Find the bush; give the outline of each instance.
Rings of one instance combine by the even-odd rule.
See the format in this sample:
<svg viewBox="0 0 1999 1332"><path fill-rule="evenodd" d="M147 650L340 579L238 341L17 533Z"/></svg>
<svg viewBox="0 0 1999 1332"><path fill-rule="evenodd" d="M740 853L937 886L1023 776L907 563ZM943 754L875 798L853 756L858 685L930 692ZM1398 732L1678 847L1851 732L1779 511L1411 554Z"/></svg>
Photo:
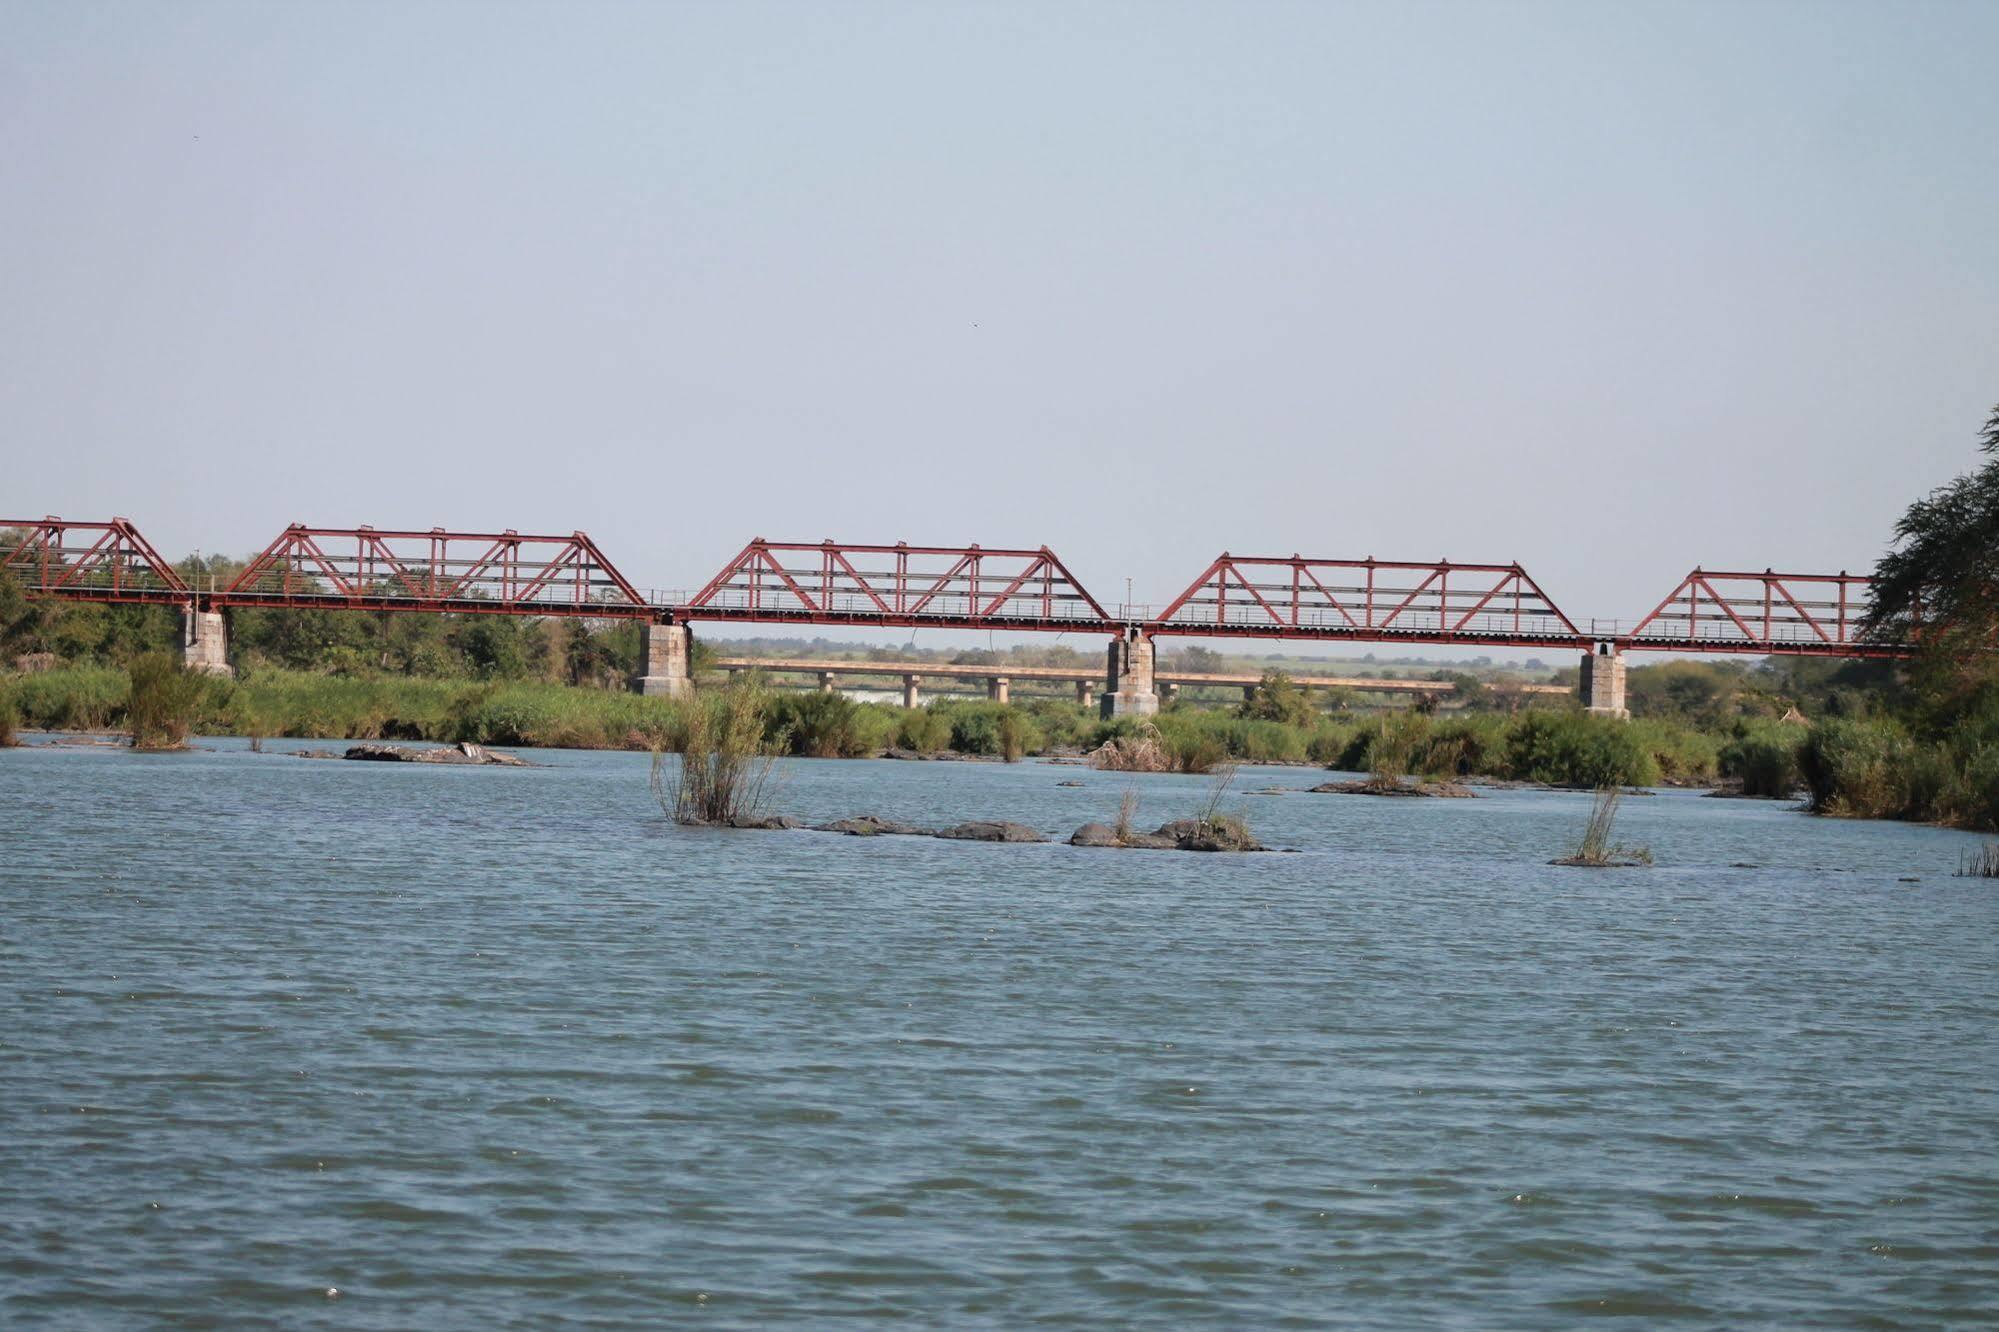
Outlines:
<svg viewBox="0 0 1999 1332"><path fill-rule="evenodd" d="M1766 725L1752 727L1739 725L1735 736L1722 747L1719 754L1719 770L1722 775L1740 780L1744 795L1784 798L1791 796L1800 784L1798 751L1805 738L1800 727Z"/></svg>
<svg viewBox="0 0 1999 1332"><path fill-rule="evenodd" d="M1629 723L1573 712L1529 712L1518 717L1506 742L1505 775L1515 779L1535 781L1557 786L1592 789L1610 785L1639 786L1655 785L1660 777L1659 765Z"/></svg>
<svg viewBox="0 0 1999 1332"><path fill-rule="evenodd" d="M1813 812L1868 818L1896 818L1910 816L1910 775L1916 748L1907 736L1889 722L1834 719L1814 726L1796 757Z"/></svg>
<svg viewBox="0 0 1999 1332"><path fill-rule="evenodd" d="M169 653L147 653L134 660L129 671L129 689L125 711L133 749L166 750L183 748L198 707L206 692L204 677L189 672Z"/></svg>
<svg viewBox="0 0 1999 1332"><path fill-rule="evenodd" d="M788 737L788 752L806 757L825 758L853 757L864 751L859 705L845 696L834 693L813 692L778 695L773 700L767 725L773 735L781 733Z"/></svg>
<svg viewBox="0 0 1999 1332"><path fill-rule="evenodd" d="M12 747L18 744L16 730L18 719L18 713L11 689L0 688L0 747Z"/></svg>
<svg viewBox="0 0 1999 1332"><path fill-rule="evenodd" d="M952 735L952 726L949 718L933 708L903 709L895 729L895 744L899 747L923 753L934 753L949 747Z"/></svg>

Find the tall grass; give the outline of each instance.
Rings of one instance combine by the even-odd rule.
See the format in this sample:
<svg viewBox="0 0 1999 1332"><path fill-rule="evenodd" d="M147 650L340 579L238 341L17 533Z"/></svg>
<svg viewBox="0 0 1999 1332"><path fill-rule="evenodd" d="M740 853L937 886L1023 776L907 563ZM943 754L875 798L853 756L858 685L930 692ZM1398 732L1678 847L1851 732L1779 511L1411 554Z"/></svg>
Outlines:
<svg viewBox="0 0 1999 1332"><path fill-rule="evenodd" d="M1958 877L1999 879L1999 843L1986 843L1974 849L1968 849L1961 854Z"/></svg>
<svg viewBox="0 0 1999 1332"><path fill-rule="evenodd" d="M1613 842L1616 820L1623 789L1614 785L1606 785L1596 790L1590 813L1578 838L1568 854L1554 863L1565 865L1588 867L1604 867L1616 865L1648 865L1653 862L1649 848L1627 847Z"/></svg>
<svg viewBox="0 0 1999 1332"><path fill-rule="evenodd" d="M758 817L779 748L768 742L766 728L771 699L764 686L749 680L737 680L719 693L697 698L681 712L676 740L679 757L669 773L664 744L653 751L651 787L663 810L683 825L717 825Z"/></svg>
<svg viewBox="0 0 1999 1332"><path fill-rule="evenodd" d="M18 744L16 731L18 718L18 713L12 690L4 687L0 687L0 747L12 747Z"/></svg>

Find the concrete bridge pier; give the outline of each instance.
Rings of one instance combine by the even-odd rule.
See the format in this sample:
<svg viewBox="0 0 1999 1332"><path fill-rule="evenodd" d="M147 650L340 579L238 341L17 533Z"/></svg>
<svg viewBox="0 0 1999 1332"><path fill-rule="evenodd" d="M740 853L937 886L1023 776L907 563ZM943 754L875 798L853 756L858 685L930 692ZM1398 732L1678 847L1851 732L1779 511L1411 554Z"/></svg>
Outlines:
<svg viewBox="0 0 1999 1332"><path fill-rule="evenodd" d="M202 674L227 677L234 674L227 661L227 629L224 614L219 611L202 611L191 605L181 606L182 652L183 665L186 669Z"/></svg>
<svg viewBox="0 0 1999 1332"><path fill-rule="evenodd" d="M818 686L819 692L829 694L835 692L835 677L833 672L823 671L818 674Z"/></svg>
<svg viewBox="0 0 1999 1332"><path fill-rule="evenodd" d="M1107 686L1100 703L1100 715L1106 719L1122 716L1149 716L1158 713L1159 699L1155 685L1155 648L1153 640L1136 627L1126 630L1110 642L1108 654Z"/></svg>
<svg viewBox="0 0 1999 1332"><path fill-rule="evenodd" d="M1180 687L1177 683L1162 681L1156 681L1156 690L1162 706L1169 704L1177 697Z"/></svg>
<svg viewBox="0 0 1999 1332"><path fill-rule="evenodd" d="M987 684L988 700L1001 704L1009 704L1010 692L1010 678L1002 676L989 677Z"/></svg>
<svg viewBox="0 0 1999 1332"><path fill-rule="evenodd" d="M919 685L919 676L912 674L906 674L902 677L903 687L903 707L907 709L915 709L921 706L921 695Z"/></svg>
<svg viewBox="0 0 1999 1332"><path fill-rule="evenodd" d="M1089 682L1085 680L1077 680L1075 684L1076 704L1081 707L1088 708L1094 702L1094 695Z"/></svg>
<svg viewBox="0 0 1999 1332"><path fill-rule="evenodd" d="M647 622L642 634L640 672L632 681L632 691L643 695L679 698L691 694L693 687L689 661L692 639L689 627L681 623Z"/></svg>
<svg viewBox="0 0 1999 1332"><path fill-rule="evenodd" d="M1582 655L1579 689L1585 711L1591 715L1628 719L1630 714L1626 705L1626 662L1612 644L1599 644L1595 652Z"/></svg>

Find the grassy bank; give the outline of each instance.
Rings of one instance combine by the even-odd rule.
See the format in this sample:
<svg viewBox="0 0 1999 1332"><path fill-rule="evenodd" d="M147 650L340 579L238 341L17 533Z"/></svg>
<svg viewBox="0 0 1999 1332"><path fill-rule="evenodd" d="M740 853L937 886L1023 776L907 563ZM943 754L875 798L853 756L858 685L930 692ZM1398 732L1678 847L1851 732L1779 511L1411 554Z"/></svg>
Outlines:
<svg viewBox="0 0 1999 1332"><path fill-rule="evenodd" d="M1722 772L1722 740L1661 722L1615 723L1565 711L1435 718L1406 713L1366 719L1309 714L1290 721L1264 720L1190 708L1173 708L1148 722L1099 720L1094 712L1064 701L1038 700L1005 705L980 701L936 701L918 710L855 701L837 694L778 693L768 707L768 737L790 754L850 758L893 748L1007 758L1056 750L1086 750L1150 726L1175 769L1201 773L1224 761L1306 763L1355 770L1434 776L1485 776L1583 786L1708 780ZM644 749L676 730L677 704L617 691L543 683L458 681L394 676L370 678L262 668L235 680L198 678L189 692L187 726L196 733L334 740L399 739L551 747ZM14 677L4 690L23 727L64 730L123 730L132 723L128 672L103 667L73 667Z"/></svg>

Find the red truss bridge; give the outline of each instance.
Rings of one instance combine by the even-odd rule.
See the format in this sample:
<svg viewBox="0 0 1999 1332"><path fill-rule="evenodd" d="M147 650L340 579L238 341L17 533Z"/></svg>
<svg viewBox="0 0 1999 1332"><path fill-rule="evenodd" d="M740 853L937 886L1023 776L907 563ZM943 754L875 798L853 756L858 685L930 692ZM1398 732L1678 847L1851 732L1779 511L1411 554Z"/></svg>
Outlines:
<svg viewBox="0 0 1999 1332"><path fill-rule="evenodd" d="M526 535L510 530L499 533L314 528L296 524L287 528L224 589L202 599L209 607L244 606L381 610L554 616L648 617L655 612L585 534Z"/></svg>
<svg viewBox="0 0 1999 1332"><path fill-rule="evenodd" d="M207 614L237 608L297 608L641 619L661 625L718 622L1101 632L1123 640L1168 635L1596 650L1894 657L1910 655L1910 644L1872 642L1859 634L1872 582L1861 575L1692 571L1651 613L1633 623L1574 620L1520 564L1220 555L1159 615L1108 612L1051 549L752 540L692 597L650 601L580 530L565 535L289 526L223 589L191 588L128 519L79 520L0 518L0 562L31 596L97 602L168 603Z"/></svg>
<svg viewBox="0 0 1999 1332"><path fill-rule="evenodd" d="M998 628L1055 631L1110 628L1114 621L1049 549L856 545L825 541L816 544L778 543L756 538L675 614L684 619L902 626L934 625L975 629Z"/></svg>
<svg viewBox="0 0 1999 1332"><path fill-rule="evenodd" d="M1907 647L1868 641L1856 636L1856 623L1868 607L1872 579L1843 572L1831 575L1708 571L1697 568L1629 632L1614 639L1620 647L1677 651L1877 657L1907 656Z"/></svg>
<svg viewBox="0 0 1999 1332"><path fill-rule="evenodd" d="M1223 553L1146 628L1153 633L1191 634L1528 647L1570 647L1591 642L1518 564L1423 563L1374 560L1346 561L1283 557L1241 557Z"/></svg>
<svg viewBox="0 0 1999 1332"><path fill-rule="evenodd" d="M72 522L50 517L32 520L0 520L0 533L12 532L16 540L0 549L0 565L16 577L29 595L111 603L186 603L193 594L178 574L126 518L97 522Z"/></svg>

